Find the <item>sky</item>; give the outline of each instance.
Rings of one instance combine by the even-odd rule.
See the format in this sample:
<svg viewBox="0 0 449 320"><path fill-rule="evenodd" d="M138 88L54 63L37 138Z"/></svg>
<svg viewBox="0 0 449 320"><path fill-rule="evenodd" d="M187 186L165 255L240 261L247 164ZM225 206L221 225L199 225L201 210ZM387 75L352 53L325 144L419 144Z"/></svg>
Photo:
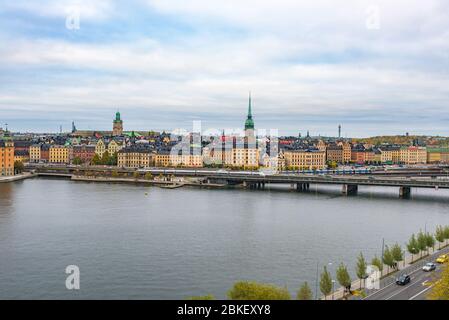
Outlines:
<svg viewBox="0 0 449 320"><path fill-rule="evenodd" d="M250 90L252 94L254 120L257 129L278 129L280 134L295 135L309 131L311 135L335 136L341 123L343 136L354 137L394 134L449 135L449 2L445 0L317 0L311 1L289 0L131 0L125 1L103 0L18 0L12 1L0 0L0 127L7 123L12 131L57 132L60 126L69 131L74 120L78 129L111 130L114 113L120 109L126 130L172 130L178 128L192 129L192 121L201 121L203 129L241 128L245 120Z"/></svg>

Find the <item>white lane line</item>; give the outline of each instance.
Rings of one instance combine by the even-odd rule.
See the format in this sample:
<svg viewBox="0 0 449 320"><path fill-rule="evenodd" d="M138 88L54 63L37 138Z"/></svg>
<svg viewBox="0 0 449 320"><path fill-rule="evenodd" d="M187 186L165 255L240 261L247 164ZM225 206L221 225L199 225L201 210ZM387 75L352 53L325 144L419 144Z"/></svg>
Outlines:
<svg viewBox="0 0 449 320"><path fill-rule="evenodd" d="M423 290L414 296L409 299L409 300L413 300L422 294L426 292L432 288L433 286L434 285L430 286L427 288Z"/></svg>

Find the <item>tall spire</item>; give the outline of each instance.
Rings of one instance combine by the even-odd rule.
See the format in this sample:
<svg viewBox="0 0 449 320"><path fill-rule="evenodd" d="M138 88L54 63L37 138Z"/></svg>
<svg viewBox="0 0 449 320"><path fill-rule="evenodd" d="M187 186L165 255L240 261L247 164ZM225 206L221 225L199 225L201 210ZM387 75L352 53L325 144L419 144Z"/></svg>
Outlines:
<svg viewBox="0 0 449 320"><path fill-rule="evenodd" d="M247 119L245 123L245 130L250 129L254 129L254 122L252 118L252 103L251 92L249 93L249 97L248 114Z"/></svg>

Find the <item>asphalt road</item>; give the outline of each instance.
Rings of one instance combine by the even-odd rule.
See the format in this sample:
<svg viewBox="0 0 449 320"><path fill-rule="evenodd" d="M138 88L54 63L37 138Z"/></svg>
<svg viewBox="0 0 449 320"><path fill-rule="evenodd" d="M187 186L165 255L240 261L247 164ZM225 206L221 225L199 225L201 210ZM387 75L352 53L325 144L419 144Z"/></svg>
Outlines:
<svg viewBox="0 0 449 320"><path fill-rule="evenodd" d="M449 253L449 248L445 249L437 254L429 256L405 269L381 281L381 290L371 291L364 300L426 300L427 295L431 289L433 284L439 277L443 266L437 263L437 269L432 272L424 272L421 267L428 262L434 262L439 255L445 253ZM395 283L395 280L398 275L405 273L411 276L411 283L404 286L400 286Z"/></svg>

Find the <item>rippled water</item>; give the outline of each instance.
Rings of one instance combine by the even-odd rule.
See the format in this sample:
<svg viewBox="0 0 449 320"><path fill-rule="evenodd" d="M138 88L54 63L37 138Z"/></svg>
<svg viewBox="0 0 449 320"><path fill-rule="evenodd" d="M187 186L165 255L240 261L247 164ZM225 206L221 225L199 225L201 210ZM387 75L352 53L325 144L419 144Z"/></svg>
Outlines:
<svg viewBox="0 0 449 320"><path fill-rule="evenodd" d="M288 286L293 293L303 281L308 281L315 288L317 261L320 266L332 261L331 272L340 261L353 266L360 250L370 259L375 253L380 254L382 238L388 243L405 243L411 234L425 228L432 231L437 224L449 224L449 192L442 190L413 190L414 200L399 200L397 189L361 187L358 197L341 197L337 187L319 188L317 193L313 185L309 194L284 191L204 190L189 188L170 190L132 185L83 183L63 180L35 179L0 185L0 298L100 299L182 299L192 295L214 294L217 298L225 298L226 293L236 280L253 280ZM78 265L81 271L81 291L68 291L65 287L65 268L69 265Z"/></svg>

